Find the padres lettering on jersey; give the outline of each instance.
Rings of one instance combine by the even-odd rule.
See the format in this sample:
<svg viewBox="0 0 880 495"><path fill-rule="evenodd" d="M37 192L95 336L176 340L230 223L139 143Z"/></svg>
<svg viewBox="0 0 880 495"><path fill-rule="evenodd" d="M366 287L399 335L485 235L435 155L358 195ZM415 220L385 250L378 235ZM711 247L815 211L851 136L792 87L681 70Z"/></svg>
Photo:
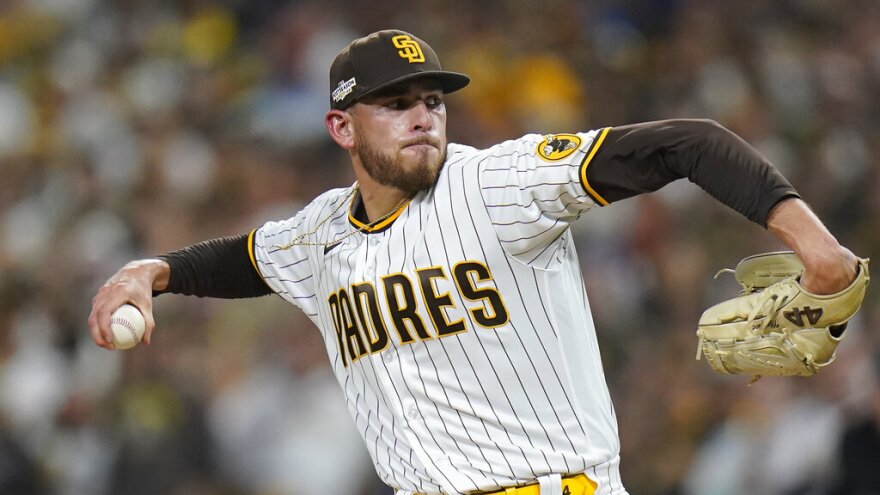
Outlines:
<svg viewBox="0 0 880 495"><path fill-rule="evenodd" d="M604 204L600 195L591 189L586 171L604 135L602 131L573 134L529 135L482 150L450 143L447 160L434 187L419 193L387 224L370 231L350 219L351 187L326 192L288 221L266 223L253 236L254 262L267 283L277 293L306 312L322 332L329 358L354 420L382 480L402 493L465 493L526 484L547 473L585 474L599 483L598 494L626 494L619 477L617 425L604 377L588 302L575 249L568 227L588 209ZM318 227L308 244L285 247L294 238Z"/></svg>
<svg viewBox="0 0 880 495"><path fill-rule="evenodd" d="M448 310L461 312L447 292L441 292L437 284L444 283L451 284L442 265L416 269L418 284L414 283L407 275L401 273L382 276L381 298L372 282L362 282L351 285L349 290L342 288L330 295L328 301L337 339L338 351L344 366L366 355L384 351L389 345L389 327L394 329L396 341L401 345L423 340L451 335L468 330L460 313L457 319L449 316ZM492 281L488 267L475 261L468 260L456 264L453 269L455 287L461 297L476 304L468 309L473 321L486 328L494 328L506 324L509 317L498 291L491 287L479 288L477 282ZM416 305L415 292L417 285L427 308L428 321ZM390 314L390 321L386 324L385 314Z"/></svg>

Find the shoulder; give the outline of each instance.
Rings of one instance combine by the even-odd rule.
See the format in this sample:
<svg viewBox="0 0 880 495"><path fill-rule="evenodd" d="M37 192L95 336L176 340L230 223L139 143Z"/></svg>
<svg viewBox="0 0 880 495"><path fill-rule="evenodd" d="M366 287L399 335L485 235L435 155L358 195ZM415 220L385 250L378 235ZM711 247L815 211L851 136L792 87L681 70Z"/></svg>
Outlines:
<svg viewBox="0 0 880 495"><path fill-rule="evenodd" d="M354 185L343 188L337 188L329 190L319 195L306 206L303 210L334 208L335 208L349 199L354 191Z"/></svg>
<svg viewBox="0 0 880 495"><path fill-rule="evenodd" d="M508 163L517 162L546 162L569 161L583 157L584 153L591 148L603 129L581 132L540 134L536 133L529 133L517 138L504 141L483 149L479 149L469 146L453 143L449 143L448 150L447 164L471 164L476 163L485 166L500 162Z"/></svg>
<svg viewBox="0 0 880 495"><path fill-rule="evenodd" d="M458 158L472 156L486 156L504 150L533 146L541 140L545 136L538 134L527 134L518 138L503 141L486 148L477 148L472 146L456 143L449 143L447 150L448 159Z"/></svg>
<svg viewBox="0 0 880 495"><path fill-rule="evenodd" d="M496 158L507 157L518 154L527 155L530 149L534 151L536 144L541 141L542 136L538 134L528 134L516 139L507 140L496 144L486 148L479 148L457 143L450 143L447 148L447 164L471 164L475 162L481 162L490 161Z"/></svg>
<svg viewBox="0 0 880 495"><path fill-rule="evenodd" d="M311 227L315 223L335 210L343 211L345 208L344 203L352 196L354 185L348 187L331 189L321 194L315 198L291 217L283 220L272 220L265 223L260 229L264 232L268 233L288 231L292 229L300 230Z"/></svg>

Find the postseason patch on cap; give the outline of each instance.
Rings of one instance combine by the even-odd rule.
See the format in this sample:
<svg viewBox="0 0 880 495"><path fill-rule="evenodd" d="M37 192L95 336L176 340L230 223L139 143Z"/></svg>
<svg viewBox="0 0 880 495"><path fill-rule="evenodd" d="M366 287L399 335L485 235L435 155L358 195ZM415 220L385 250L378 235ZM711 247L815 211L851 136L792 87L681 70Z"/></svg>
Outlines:
<svg viewBox="0 0 880 495"><path fill-rule="evenodd" d="M346 81L340 81L336 89L332 93L332 98L334 102L338 102L344 99L348 95L352 92L356 84L356 80L354 77Z"/></svg>

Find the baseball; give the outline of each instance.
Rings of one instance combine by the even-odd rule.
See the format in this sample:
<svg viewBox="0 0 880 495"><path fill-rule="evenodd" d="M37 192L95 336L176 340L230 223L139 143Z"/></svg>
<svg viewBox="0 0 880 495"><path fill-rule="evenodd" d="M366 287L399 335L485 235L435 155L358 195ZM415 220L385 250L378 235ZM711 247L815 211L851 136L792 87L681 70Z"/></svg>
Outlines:
<svg viewBox="0 0 880 495"><path fill-rule="evenodd" d="M118 350L130 349L139 343L145 332L146 321L140 311L135 306L128 304L124 304L112 313L111 318L111 328L114 347Z"/></svg>

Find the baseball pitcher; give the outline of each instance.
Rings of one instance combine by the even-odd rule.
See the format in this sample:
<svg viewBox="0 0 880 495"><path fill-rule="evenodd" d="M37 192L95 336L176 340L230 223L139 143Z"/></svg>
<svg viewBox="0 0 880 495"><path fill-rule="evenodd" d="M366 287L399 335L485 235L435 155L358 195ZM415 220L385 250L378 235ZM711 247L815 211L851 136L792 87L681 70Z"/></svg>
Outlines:
<svg viewBox="0 0 880 495"><path fill-rule="evenodd" d="M687 178L715 198L778 236L803 264L757 289L759 297L700 322L704 355L721 360L725 349L709 346L717 336L709 328L737 325L757 336L772 330L794 336L797 325L840 329L862 300L849 295L840 304L834 295L851 290L863 295L868 266L836 241L779 172L744 141L712 121L673 120L566 133L530 134L483 149L447 142L445 97L470 83L467 75L443 70L432 47L412 34L388 29L356 40L338 54L330 69L329 108L325 121L330 138L349 153L357 182L322 194L290 218L267 223L241 235L202 242L152 259L133 261L121 269L97 292L88 324L96 345L110 348L109 315L124 302L137 306L147 318L146 342L153 331L153 292L232 298L277 294L306 313L321 332L331 364L379 477L400 495L423 494L609 495L627 493L619 473L619 441L614 409L606 386L589 304L569 226L589 211ZM786 319L787 302L767 296L776 283L786 283L799 318ZM810 325L810 316L823 309L832 316ZM833 304L849 305L850 311L831 312ZM742 367L730 372L762 372Z"/></svg>

